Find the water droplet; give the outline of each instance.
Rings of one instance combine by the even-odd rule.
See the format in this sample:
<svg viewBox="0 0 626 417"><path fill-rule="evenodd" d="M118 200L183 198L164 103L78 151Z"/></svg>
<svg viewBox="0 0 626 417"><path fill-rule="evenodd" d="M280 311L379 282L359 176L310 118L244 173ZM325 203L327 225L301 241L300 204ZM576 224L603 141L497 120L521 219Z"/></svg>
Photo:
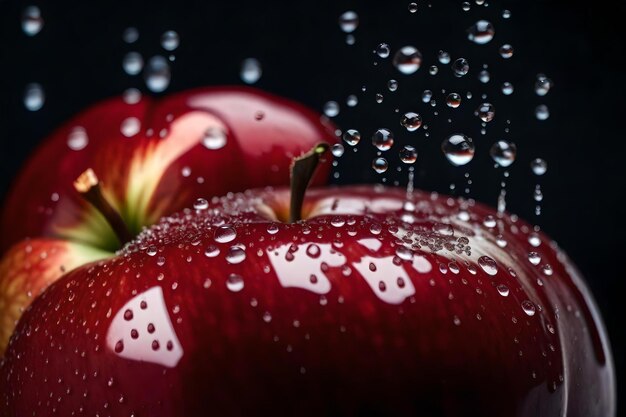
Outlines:
<svg viewBox="0 0 626 417"><path fill-rule="evenodd" d="M495 217L491 215L487 215L483 220L483 225L486 227L491 228L493 228L497 225Z"/></svg>
<svg viewBox="0 0 626 417"><path fill-rule="evenodd" d="M350 33L355 31L359 24L359 18L356 12L352 11L347 11L340 15L339 20L339 25L342 31L346 33Z"/></svg>
<svg viewBox="0 0 626 417"><path fill-rule="evenodd" d="M334 144L331 149L332 154L336 157L341 157L344 153L345 149L344 149L343 145L339 144Z"/></svg>
<svg viewBox="0 0 626 417"><path fill-rule="evenodd" d="M203 198L199 198L194 202L193 206L195 210L206 210L209 206L209 202L205 199Z"/></svg>
<svg viewBox="0 0 626 417"><path fill-rule="evenodd" d="M240 246L231 246L226 254L226 261L230 264L238 264L242 262L246 259L246 253L244 249Z"/></svg>
<svg viewBox="0 0 626 417"><path fill-rule="evenodd" d="M534 265L538 265L541 261L541 256L536 252L529 252L528 254L528 258L531 264Z"/></svg>
<svg viewBox="0 0 626 417"><path fill-rule="evenodd" d="M331 225L334 227L342 227L344 226L346 222L344 218L345 217L336 216L338 217L334 217L331 221Z"/></svg>
<svg viewBox="0 0 626 417"><path fill-rule="evenodd" d="M122 135L129 138L134 136L138 134L141 128L141 123L139 119L135 117L128 117L122 121L120 128Z"/></svg>
<svg viewBox="0 0 626 417"><path fill-rule="evenodd" d="M39 7L35 6L26 7L22 15L21 24L22 29L25 34L29 36L34 36L42 30L44 23Z"/></svg>
<svg viewBox="0 0 626 417"><path fill-rule="evenodd" d="M205 250L204 255L209 258L212 258L218 256L220 252L219 248L213 245L209 245Z"/></svg>
<svg viewBox="0 0 626 417"><path fill-rule="evenodd" d="M232 241L236 238L237 234L236 230L232 226L224 225L217 228L215 232L214 237L215 241L219 243L227 243Z"/></svg>
<svg viewBox="0 0 626 417"><path fill-rule="evenodd" d="M481 256L478 260L478 264L484 272L491 276L493 276L497 274L498 270L496 261L488 256Z"/></svg>
<svg viewBox="0 0 626 417"><path fill-rule="evenodd" d="M438 61L442 64L446 65L450 63L451 59L450 55L448 52L441 50L438 53Z"/></svg>
<svg viewBox="0 0 626 417"><path fill-rule="evenodd" d="M390 49L389 45L385 43L380 43L377 47L375 51L378 56L382 58L386 58L389 57L390 53Z"/></svg>
<svg viewBox="0 0 626 417"><path fill-rule="evenodd" d="M499 49L499 53L502 58L507 59L511 58L513 55L514 51L513 47L509 44L503 44Z"/></svg>
<svg viewBox="0 0 626 417"><path fill-rule="evenodd" d="M349 34L347 35L346 36L345 41L347 45L354 45L356 41L355 35Z"/></svg>
<svg viewBox="0 0 626 417"><path fill-rule="evenodd" d="M257 59L253 58L248 58L242 61L240 72L240 77L243 82L247 84L253 84L257 82L261 78L262 74L262 68L260 63Z"/></svg>
<svg viewBox="0 0 626 417"><path fill-rule="evenodd" d="M517 149L515 143L503 140L499 140L493 144L490 150L490 155L495 162L499 165L503 167L508 167L515 161Z"/></svg>
<svg viewBox="0 0 626 417"><path fill-rule="evenodd" d="M441 147L442 151L450 163L456 166L464 165L468 163L473 159L475 151L475 147L472 141L472 139L462 134L454 134L443 140Z"/></svg>
<svg viewBox="0 0 626 417"><path fill-rule="evenodd" d="M387 171L388 167L388 163L386 159L381 157L377 158L375 158L372 163L372 168L378 173L383 173Z"/></svg>
<svg viewBox="0 0 626 417"><path fill-rule="evenodd" d="M432 75L436 75L438 72L438 67L435 65L433 65L429 67L429 74Z"/></svg>
<svg viewBox="0 0 626 417"><path fill-rule="evenodd" d="M514 88L512 84L509 82L504 82L501 86L501 90L504 95L510 95L514 92Z"/></svg>
<svg viewBox="0 0 626 417"><path fill-rule="evenodd" d="M424 90L424 92L422 94L422 102L427 103L431 101L432 97L433 94L431 90Z"/></svg>
<svg viewBox="0 0 626 417"><path fill-rule="evenodd" d="M86 130L82 127L74 127L68 135L67 144L70 149L75 151L79 151L85 148L89 144L89 139Z"/></svg>
<svg viewBox="0 0 626 417"><path fill-rule="evenodd" d="M125 90L123 94L123 100L126 104L133 105L131 104L136 104L141 100L142 96L141 92L137 89L133 88L128 88L130 89Z"/></svg>
<svg viewBox="0 0 626 417"><path fill-rule="evenodd" d="M382 94L378 93L377 93L375 97L377 103L382 103L384 98Z"/></svg>
<svg viewBox="0 0 626 417"><path fill-rule="evenodd" d="M168 88L171 80L171 71L167 60L162 56L157 56L152 57L148 62L144 71L144 76L146 85L150 91L157 93L162 92Z"/></svg>
<svg viewBox="0 0 626 417"><path fill-rule="evenodd" d="M503 248L507 246L508 243L501 234L496 237L496 243L499 247Z"/></svg>
<svg viewBox="0 0 626 417"><path fill-rule="evenodd" d="M452 69L455 76L458 77L462 77L468 73L469 71L469 62L464 58L457 58L452 65Z"/></svg>
<svg viewBox="0 0 626 417"><path fill-rule="evenodd" d="M346 100L346 105L347 103L348 107L355 107L358 103L358 99L356 95L349 95Z"/></svg>
<svg viewBox="0 0 626 417"><path fill-rule="evenodd" d="M437 233L438 235L445 236L453 236L454 234L454 229L450 224L444 223L435 223L432 227L433 232Z"/></svg>
<svg viewBox="0 0 626 417"><path fill-rule="evenodd" d="M272 321L272 317L270 313L269 312L265 312L263 315L263 321L267 323L268 323Z"/></svg>
<svg viewBox="0 0 626 417"><path fill-rule="evenodd" d="M416 13L418 9L418 7L417 3L413 2L412 2L408 4L408 9L410 13Z"/></svg>
<svg viewBox="0 0 626 417"><path fill-rule="evenodd" d="M528 300L524 300L521 304L521 306L525 314L531 317L535 315L536 311L536 307L535 306L532 302Z"/></svg>
<svg viewBox="0 0 626 417"><path fill-rule="evenodd" d="M406 128L407 131L414 131L420 128L422 124L422 119L420 115L416 113L412 112L406 112L402 117L401 121L401 125Z"/></svg>
<svg viewBox="0 0 626 417"><path fill-rule="evenodd" d="M372 137L372 143L375 147L381 151L385 151L389 150L392 146L394 142L394 136L392 132L388 129L384 128L381 128L376 131Z"/></svg>
<svg viewBox="0 0 626 417"><path fill-rule="evenodd" d="M334 117L338 115L340 111L340 107L338 103L335 101L329 101L324 104L323 109L324 114L329 117Z"/></svg>
<svg viewBox="0 0 626 417"><path fill-rule="evenodd" d="M137 41L139 37L139 33L136 27L129 27L124 30L122 37L125 43L131 44Z"/></svg>
<svg viewBox="0 0 626 417"><path fill-rule="evenodd" d="M227 136L226 132L222 129L218 127L211 127L205 131L201 141L204 147L210 150L217 150L223 148L227 143Z"/></svg>
<svg viewBox="0 0 626 417"><path fill-rule="evenodd" d="M401 161L406 164L412 164L416 162L417 158L417 153L416 149L412 146L408 145L406 145L399 153Z"/></svg>
<svg viewBox="0 0 626 417"><path fill-rule="evenodd" d="M528 235L528 241L531 246L536 247L540 246L541 244L541 240L539 236L536 232L533 232Z"/></svg>
<svg viewBox="0 0 626 417"><path fill-rule="evenodd" d="M479 20L467 30L469 40L477 44L486 44L492 40L495 34L495 29L492 23L486 20Z"/></svg>
<svg viewBox="0 0 626 417"><path fill-rule="evenodd" d="M506 9L502 11L502 17L505 19L509 19L511 16L511 11L507 9Z"/></svg>
<svg viewBox="0 0 626 417"><path fill-rule="evenodd" d="M361 138L360 132L354 129L348 129L343 135L343 140L348 144L352 146L354 146L358 144Z"/></svg>
<svg viewBox="0 0 626 417"><path fill-rule="evenodd" d="M227 279L227 280L226 284L228 289L233 292L237 292L241 291L244 287L244 281L241 275L231 273Z"/></svg>
<svg viewBox="0 0 626 417"><path fill-rule="evenodd" d="M551 266L547 264L542 267L542 271L546 276L550 276L553 275L553 270Z"/></svg>
<svg viewBox="0 0 626 417"><path fill-rule="evenodd" d="M502 284L501 284L496 287L498 292L501 296L506 297L509 295L509 289L506 285Z"/></svg>
<svg viewBox="0 0 626 417"><path fill-rule="evenodd" d="M136 75L140 73L143 68L144 62L142 56L137 52L128 52L124 57L122 63L123 68L125 72L129 75Z"/></svg>
<svg viewBox="0 0 626 417"><path fill-rule="evenodd" d="M537 106L535 110L535 115L537 119L538 120L543 121L548 119L550 115L549 110L547 106L542 104L542 105Z"/></svg>
<svg viewBox="0 0 626 417"><path fill-rule="evenodd" d="M539 158L535 158L531 163L531 169L534 174L538 176L544 175L547 171L548 166L546 161L543 159Z"/></svg>
<svg viewBox="0 0 626 417"><path fill-rule="evenodd" d="M153 246L149 246L146 251L146 254L150 256L155 256L157 253L158 252L156 247L152 245Z"/></svg>
<svg viewBox="0 0 626 417"><path fill-rule="evenodd" d="M122 340L118 340L120 341L117 341L114 347L114 351L119 354L120 353L122 353L124 349L124 344Z"/></svg>
<svg viewBox="0 0 626 417"><path fill-rule="evenodd" d="M495 107L490 103L481 103L477 108L475 112L475 116L476 115L484 122L488 122L492 121L495 116Z"/></svg>
<svg viewBox="0 0 626 417"><path fill-rule="evenodd" d="M460 105L462 100L461 96L457 93L450 93L446 98L446 103L448 107L454 108L458 108Z"/></svg>
<svg viewBox="0 0 626 417"><path fill-rule="evenodd" d="M396 80L392 79L390 80L389 80L387 84L388 90L392 92L396 91L398 87L398 83Z"/></svg>
<svg viewBox="0 0 626 417"><path fill-rule="evenodd" d="M534 89L535 93L539 96L545 96L550 90L553 84L551 80L546 77L542 74L537 75L537 80L535 83Z"/></svg>
<svg viewBox="0 0 626 417"><path fill-rule="evenodd" d="M490 80L490 75L488 71L486 70L481 70L478 76L479 81L484 84L488 83Z"/></svg>
<svg viewBox="0 0 626 417"><path fill-rule="evenodd" d="M471 5L468 1L462 3L462 10L465 11L469 11L471 9ZM459 322L460 324L460 321Z"/></svg>
<svg viewBox="0 0 626 417"><path fill-rule="evenodd" d="M43 88L40 84L36 83L31 83L26 86L24 96L24 104L27 110L32 111L36 111L40 110L43 106L45 102L45 94Z"/></svg>
<svg viewBox="0 0 626 417"><path fill-rule="evenodd" d="M311 258L315 259L320 257L321 251L319 246L315 244L309 244L306 250L306 254Z"/></svg>
<svg viewBox="0 0 626 417"><path fill-rule="evenodd" d="M411 46L404 46L398 50L394 56L393 60L393 64L396 68L400 72L407 75L415 73L419 69L421 65L422 59L422 55L415 47Z"/></svg>
<svg viewBox="0 0 626 417"><path fill-rule="evenodd" d="M173 51L179 47L180 39L178 33L172 30L168 30L162 34L161 39L161 45L165 50L169 51Z"/></svg>

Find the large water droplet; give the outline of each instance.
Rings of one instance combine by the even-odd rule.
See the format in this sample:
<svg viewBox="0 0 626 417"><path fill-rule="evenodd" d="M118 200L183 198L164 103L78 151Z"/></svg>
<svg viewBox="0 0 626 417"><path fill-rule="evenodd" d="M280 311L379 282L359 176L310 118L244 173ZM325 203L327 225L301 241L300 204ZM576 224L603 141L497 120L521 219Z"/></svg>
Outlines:
<svg viewBox="0 0 626 417"><path fill-rule="evenodd" d="M360 132L354 129L348 129L343 135L343 140L348 144L352 146L354 146L358 144L361 138Z"/></svg>
<svg viewBox="0 0 626 417"><path fill-rule="evenodd" d="M378 56L382 58L386 58L389 57L391 51L389 45L385 43L380 43L377 47L375 51Z"/></svg>
<svg viewBox="0 0 626 417"><path fill-rule="evenodd" d="M32 111L36 111L40 110L43 106L45 102L45 94L43 88L40 84L36 83L31 83L26 86L24 96L24 104L27 110Z"/></svg>
<svg viewBox="0 0 626 417"><path fill-rule="evenodd" d="M233 273L228 276L226 284L228 289L233 292L237 292L241 291L244 287L244 281L241 275L235 274Z"/></svg>
<svg viewBox="0 0 626 417"><path fill-rule="evenodd" d="M490 150L490 155L494 161L498 164L503 167L508 167L515 161L517 149L515 143L503 140L499 140L493 144Z"/></svg>
<svg viewBox="0 0 626 417"><path fill-rule="evenodd" d="M501 284L496 287L498 292L501 296L506 297L509 295L509 289L506 285L502 284Z"/></svg>
<svg viewBox="0 0 626 417"><path fill-rule="evenodd" d="M441 148L448 161L454 165L459 166L467 164L473 159L475 151L475 147L472 141L472 139L462 134L454 134L446 138L442 143Z"/></svg>
<svg viewBox="0 0 626 417"><path fill-rule="evenodd" d="M244 249L242 247L238 246L231 246L226 254L226 261L230 264L238 264L242 262L246 259L246 253Z"/></svg>
<svg viewBox="0 0 626 417"><path fill-rule="evenodd" d="M71 131L68 137L67 142L68 147L74 151L78 151L83 149L89 144L89 139L86 130L82 127L74 127Z"/></svg>
<svg viewBox="0 0 626 417"><path fill-rule="evenodd" d="M335 101L329 101L324 104L323 109L324 114L329 117L334 117L338 115L340 111L340 107L338 103Z"/></svg>
<svg viewBox="0 0 626 417"><path fill-rule="evenodd" d="M247 84L253 84L257 82L261 78L262 74L262 68L260 63L257 59L253 58L248 58L243 61L241 65L240 76L243 82Z"/></svg>
<svg viewBox="0 0 626 417"><path fill-rule="evenodd" d="M489 21L485 20L479 20L467 30L468 34L468 39L473 42L477 44L485 44L491 41L495 34L495 29L493 25Z"/></svg>
<svg viewBox="0 0 626 417"><path fill-rule="evenodd" d="M507 59L511 58L513 55L514 51L513 47L509 44L503 44L499 49L499 53L502 58Z"/></svg>
<svg viewBox="0 0 626 417"><path fill-rule="evenodd" d="M478 106L478 107L475 112L476 115L484 122L488 122L492 121L495 116L495 107L490 103L483 103Z"/></svg>
<svg viewBox="0 0 626 417"><path fill-rule="evenodd" d="M537 80L535 83L534 92L539 96L545 96L549 92L553 85L552 81L542 74L537 75Z"/></svg>
<svg viewBox="0 0 626 417"><path fill-rule="evenodd" d="M534 174L539 176L544 175L547 171L547 162L544 160L540 158L535 158L531 163L531 169Z"/></svg>
<svg viewBox="0 0 626 417"><path fill-rule="evenodd" d="M177 32L172 30L168 30L162 34L161 39L161 45L165 50L169 51L173 51L178 48L180 42L180 38Z"/></svg>
<svg viewBox="0 0 626 417"><path fill-rule="evenodd" d="M420 128L422 124L422 119L420 115L416 113L412 112L406 112L402 117L401 121L401 125L406 128L407 131L414 131Z"/></svg>
<svg viewBox="0 0 626 417"><path fill-rule="evenodd" d="M215 232L214 237L215 241L219 243L227 243L232 241L236 238L237 234L236 230L232 226L224 225L217 228Z"/></svg>
<svg viewBox="0 0 626 417"><path fill-rule="evenodd" d="M226 132L222 129L218 127L211 127L206 130L202 138L202 143L204 147L210 150L215 150L223 148L227 143L227 136Z"/></svg>
<svg viewBox="0 0 626 417"><path fill-rule="evenodd" d="M394 136L392 132L388 129L384 128L381 128L376 131L372 137L372 144L378 149L382 151L386 151L390 149L394 142Z"/></svg>
<svg viewBox="0 0 626 417"><path fill-rule="evenodd" d="M538 265L541 261L541 256L536 252L532 251L528 253L528 259L532 265Z"/></svg>
<svg viewBox="0 0 626 417"><path fill-rule="evenodd" d="M152 57L148 62L144 71L144 76L146 85L151 92L160 93L167 89L171 80L171 71L167 60L162 56L156 56Z"/></svg>
<svg viewBox="0 0 626 417"><path fill-rule="evenodd" d="M514 86L509 82L504 82L501 86L501 90L504 95L511 95L514 91Z"/></svg>
<svg viewBox="0 0 626 417"><path fill-rule="evenodd" d="M122 64L124 71L129 75L136 75L140 73L143 68L144 62L142 56L137 52L129 52L124 56Z"/></svg>
<svg viewBox="0 0 626 417"><path fill-rule="evenodd" d="M413 2L412 2L408 4L408 9L410 13L416 13L418 9L418 7L417 3Z"/></svg>
<svg viewBox="0 0 626 417"><path fill-rule="evenodd" d="M446 98L446 103L448 107L454 108L458 108L460 105L462 100L461 96L457 93L450 93Z"/></svg>
<svg viewBox="0 0 626 417"><path fill-rule="evenodd" d="M209 203L206 199L202 198L197 198L193 205L193 206L195 210L205 210L209 207Z"/></svg>
<svg viewBox="0 0 626 417"><path fill-rule="evenodd" d="M478 260L478 264L484 272L491 276L493 276L497 274L498 270L496 261L488 256L481 256Z"/></svg>
<svg viewBox="0 0 626 417"><path fill-rule="evenodd" d="M406 164L412 164L416 162L417 158L417 153L416 149L412 146L408 145L406 145L399 153L401 161L405 163Z"/></svg>
<svg viewBox="0 0 626 417"><path fill-rule="evenodd" d="M372 168L378 173L383 173L387 171L388 167L388 163L386 159L381 157L377 158L375 158L372 163Z"/></svg>
<svg viewBox="0 0 626 417"><path fill-rule="evenodd" d="M542 105L537 106L535 110L535 115L537 119L538 120L543 121L548 119L550 115L549 110L547 106L542 104Z"/></svg>
<svg viewBox="0 0 626 417"><path fill-rule="evenodd" d="M358 27L359 23L359 18L356 12L352 11L347 11L340 15L339 20L339 25L342 31L346 33L350 33L354 31Z"/></svg>
<svg viewBox="0 0 626 417"><path fill-rule="evenodd" d="M531 317L535 315L536 311L536 307L535 306L532 302L528 300L524 300L521 304L521 306L525 314Z"/></svg>
<svg viewBox="0 0 626 417"><path fill-rule="evenodd" d="M141 123L139 119L135 117L128 117L122 121L120 128L121 133L126 137L130 138L138 134L141 129Z"/></svg>
<svg viewBox="0 0 626 417"><path fill-rule="evenodd" d="M393 60L393 64L396 68L400 72L407 75L415 73L419 69L421 65L422 59L422 55L419 50L412 46L404 46L397 51L394 56Z"/></svg>
<svg viewBox="0 0 626 417"><path fill-rule="evenodd" d="M21 26L24 33L29 36L34 36L42 30L44 23L39 7L35 6L28 6L24 11L22 15Z"/></svg>
<svg viewBox="0 0 626 417"><path fill-rule="evenodd" d="M469 62L464 58L457 58L452 65L452 69L455 76L458 77L462 77L466 75L469 71Z"/></svg>

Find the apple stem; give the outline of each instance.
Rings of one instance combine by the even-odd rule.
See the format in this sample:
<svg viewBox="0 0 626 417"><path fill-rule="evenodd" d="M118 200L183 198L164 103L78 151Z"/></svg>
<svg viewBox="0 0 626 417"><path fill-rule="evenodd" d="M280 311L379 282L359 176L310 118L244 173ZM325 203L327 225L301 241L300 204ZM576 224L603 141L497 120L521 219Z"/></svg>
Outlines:
<svg viewBox="0 0 626 417"><path fill-rule="evenodd" d="M121 216L105 197L102 191L100 181L93 170L89 168L80 175L74 182L74 188L82 197L99 211L110 225L116 235L122 246L133 239L133 235L130 233L129 229Z"/></svg>
<svg viewBox="0 0 626 417"><path fill-rule="evenodd" d="M290 168L291 174L291 188L290 205L289 222L293 223L302 219L302 208L306 191L311 180L322 157L329 149L329 145L325 143L320 143L304 154L298 157L294 158Z"/></svg>

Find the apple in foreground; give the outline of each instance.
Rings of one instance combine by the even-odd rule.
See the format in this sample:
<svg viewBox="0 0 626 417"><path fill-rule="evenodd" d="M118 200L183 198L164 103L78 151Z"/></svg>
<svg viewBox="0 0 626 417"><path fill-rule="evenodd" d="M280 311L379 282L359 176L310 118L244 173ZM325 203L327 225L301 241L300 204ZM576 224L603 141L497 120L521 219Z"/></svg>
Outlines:
<svg viewBox="0 0 626 417"><path fill-rule="evenodd" d="M109 257L123 243L162 217L192 205L197 198L214 196L261 186L289 184L289 160L321 141L336 141L334 127L327 119L297 103L250 88L236 87L212 87L187 91L156 101L136 93L109 100L90 108L61 127L38 148L22 171L4 202L0 225L0 289L0 358L21 311L49 284L66 272L88 262ZM95 207L82 199L72 186L74 180L90 167L97 175L102 193L114 210L119 213L127 231L122 233L111 226ZM330 168L326 165L314 183L323 184Z"/></svg>
<svg viewBox="0 0 626 417"><path fill-rule="evenodd" d="M474 201L390 188L363 186L311 189L302 203L301 194L281 188L253 191L216 198L166 218L144 232L112 258L75 269L49 287L22 316L0 368L0 417L55 415L124 416L471 416L532 416L607 417L615 414L614 368L607 338L593 300L574 266L552 240L513 215L501 214Z"/></svg>

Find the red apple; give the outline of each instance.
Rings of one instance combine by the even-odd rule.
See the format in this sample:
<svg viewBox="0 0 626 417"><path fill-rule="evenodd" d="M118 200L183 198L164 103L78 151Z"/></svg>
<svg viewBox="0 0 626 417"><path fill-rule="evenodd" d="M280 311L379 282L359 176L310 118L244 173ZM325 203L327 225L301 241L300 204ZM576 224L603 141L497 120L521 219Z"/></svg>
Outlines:
<svg viewBox="0 0 626 417"><path fill-rule="evenodd" d="M286 224L290 193L284 189L253 191L212 200L210 204L163 219L113 258L74 269L37 298L20 320L0 369L0 413L1 417L34 415L145 416L482 416L532 416L607 417L615 414L614 369L607 338L594 303L577 270L552 240L515 216L496 212L477 203L415 191L408 200L404 190L368 186L311 190L307 197L301 222Z"/></svg>
<svg viewBox="0 0 626 417"><path fill-rule="evenodd" d="M116 98L94 106L67 123L46 140L28 162L5 201L0 222L0 253L6 253L0 263L0 321L6 324L0 328L0 357L12 331L14 322L31 298L69 269L111 255L120 245L119 239L103 216L74 190L72 183L86 169L91 168L100 179L101 191L114 209L119 212L132 237L164 216L191 205L198 197L220 195L256 186L288 184L290 156L296 156L320 141L336 141L334 126L326 119L297 103L249 88L237 87L218 87L192 90L157 101L127 94L125 98ZM28 254L33 246L40 255L55 252L56 256L39 258ZM329 171L326 166L316 182L321 185ZM41 237L47 238L43 242L23 241ZM24 265L19 263L25 256L30 263ZM37 274L44 268L46 274Z"/></svg>

